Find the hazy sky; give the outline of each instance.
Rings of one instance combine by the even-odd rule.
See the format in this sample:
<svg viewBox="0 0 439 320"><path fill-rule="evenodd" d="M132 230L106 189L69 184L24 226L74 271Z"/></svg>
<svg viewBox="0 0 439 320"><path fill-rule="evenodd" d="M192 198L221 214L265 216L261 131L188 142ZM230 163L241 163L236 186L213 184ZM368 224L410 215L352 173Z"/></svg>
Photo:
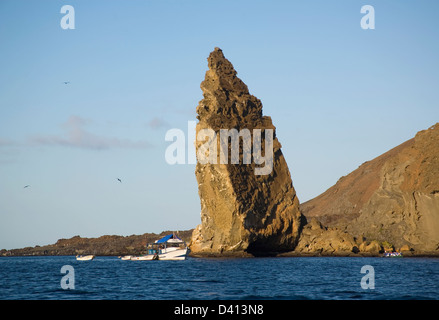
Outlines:
<svg viewBox="0 0 439 320"><path fill-rule="evenodd" d="M167 130L177 127L187 132L187 122L196 118L195 108L202 97L200 84L207 69L207 57L214 47L221 48L251 92L262 101L264 114L272 117L300 201L304 202L320 194L358 166L405 141L439 121L438 91L439 85L439 2L429 0L337 1L183 1L109 1L34 1L0 0L0 249L49 244L71 236L96 237L106 234L125 235L193 228L200 223L200 207L194 165L169 165L165 160L165 150L171 144L164 139ZM360 25L362 5L372 5L375 10L375 30L363 30ZM63 29L59 23L65 15L59 11L66 4L73 6L75 13L75 30Z"/></svg>

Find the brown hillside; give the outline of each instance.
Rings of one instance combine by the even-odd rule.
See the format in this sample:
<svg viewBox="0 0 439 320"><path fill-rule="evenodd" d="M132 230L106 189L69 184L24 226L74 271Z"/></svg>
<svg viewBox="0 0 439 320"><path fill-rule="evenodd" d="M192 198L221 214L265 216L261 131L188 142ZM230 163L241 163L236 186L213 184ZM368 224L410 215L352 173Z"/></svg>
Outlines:
<svg viewBox="0 0 439 320"><path fill-rule="evenodd" d="M357 169L348 175L339 179L337 183L319 196L301 205L302 213L308 218L316 217L325 225L339 228L348 232L358 238L364 237L368 240L388 241L398 247L407 245L419 251L437 251L439 244L439 125L435 125L426 130L417 133L416 137L407 141L378 157L370 161L364 163Z"/></svg>

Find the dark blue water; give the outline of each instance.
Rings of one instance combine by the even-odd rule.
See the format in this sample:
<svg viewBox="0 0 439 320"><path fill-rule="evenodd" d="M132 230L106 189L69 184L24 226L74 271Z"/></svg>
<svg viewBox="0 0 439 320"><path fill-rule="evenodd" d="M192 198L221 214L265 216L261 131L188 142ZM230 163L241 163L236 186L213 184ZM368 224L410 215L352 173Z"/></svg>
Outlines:
<svg viewBox="0 0 439 320"><path fill-rule="evenodd" d="M62 257L0 257L0 299L79 299L83 300L96 299L112 300L117 299L129 300L146 299L277 299L439 299L439 259L427 258L267 258L241 259L211 259L189 258L185 261L122 261L114 257L97 257L92 261L76 261L75 257L66 256ZM74 289L62 289L61 280L65 273L61 273L61 269L65 264L74 268ZM374 289L362 289L361 279L372 274L359 272L364 265L372 265L374 272Z"/></svg>

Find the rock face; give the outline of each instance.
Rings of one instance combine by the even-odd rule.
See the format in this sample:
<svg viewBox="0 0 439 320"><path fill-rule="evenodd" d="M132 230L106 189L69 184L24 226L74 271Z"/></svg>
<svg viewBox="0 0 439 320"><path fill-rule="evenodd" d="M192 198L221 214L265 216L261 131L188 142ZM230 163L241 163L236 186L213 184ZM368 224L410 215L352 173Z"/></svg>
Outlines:
<svg viewBox="0 0 439 320"><path fill-rule="evenodd" d="M295 253L306 254L333 255L340 255L344 256L359 252L360 250L355 239L348 233L333 227L329 228L322 225L316 218L312 218L303 229L297 246L295 249Z"/></svg>
<svg viewBox="0 0 439 320"><path fill-rule="evenodd" d="M379 243L388 242L396 248L413 248L416 252L439 253L439 124L420 132L413 138L371 161L364 163L356 170L339 180L335 185L319 196L301 205L302 212L307 218L316 217L325 225L346 231L359 239L364 238L372 244L371 250L377 250L377 245L373 240ZM367 248L367 244L363 244L362 248Z"/></svg>
<svg viewBox="0 0 439 320"><path fill-rule="evenodd" d="M271 118L262 115L262 102L249 93L247 86L239 79L233 65L225 58L221 49L216 48L208 57L208 70L201 85L204 98L197 105L198 121L196 132L197 163L195 172L198 183L201 206L201 223L194 231L190 247L193 253L221 254L245 252L255 254L292 250L296 246L304 221L299 209L299 204L287 165L281 151L281 145L277 139ZM239 138L239 156L234 158L240 163L233 162L233 139L229 140L222 130L235 129L243 138ZM215 139L206 139L206 132L214 133ZM257 152L258 137L260 137L261 154ZM221 139L225 139L226 148L221 149Z"/></svg>

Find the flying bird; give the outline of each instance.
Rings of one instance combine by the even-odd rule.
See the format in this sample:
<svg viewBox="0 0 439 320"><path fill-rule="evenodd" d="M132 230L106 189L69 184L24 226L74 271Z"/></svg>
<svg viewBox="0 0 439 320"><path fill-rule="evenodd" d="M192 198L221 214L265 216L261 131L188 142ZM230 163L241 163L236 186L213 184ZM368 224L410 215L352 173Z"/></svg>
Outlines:
<svg viewBox="0 0 439 320"><path fill-rule="evenodd" d="M30 187L30 185L26 185L26 186L23 187L26 188Z"/></svg>
<svg viewBox="0 0 439 320"><path fill-rule="evenodd" d="M68 83L69 85L70 81L64 81L63 83L67 85Z"/></svg>
<svg viewBox="0 0 439 320"><path fill-rule="evenodd" d="M117 180L121 183L122 182L121 179L117 178Z"/></svg>

